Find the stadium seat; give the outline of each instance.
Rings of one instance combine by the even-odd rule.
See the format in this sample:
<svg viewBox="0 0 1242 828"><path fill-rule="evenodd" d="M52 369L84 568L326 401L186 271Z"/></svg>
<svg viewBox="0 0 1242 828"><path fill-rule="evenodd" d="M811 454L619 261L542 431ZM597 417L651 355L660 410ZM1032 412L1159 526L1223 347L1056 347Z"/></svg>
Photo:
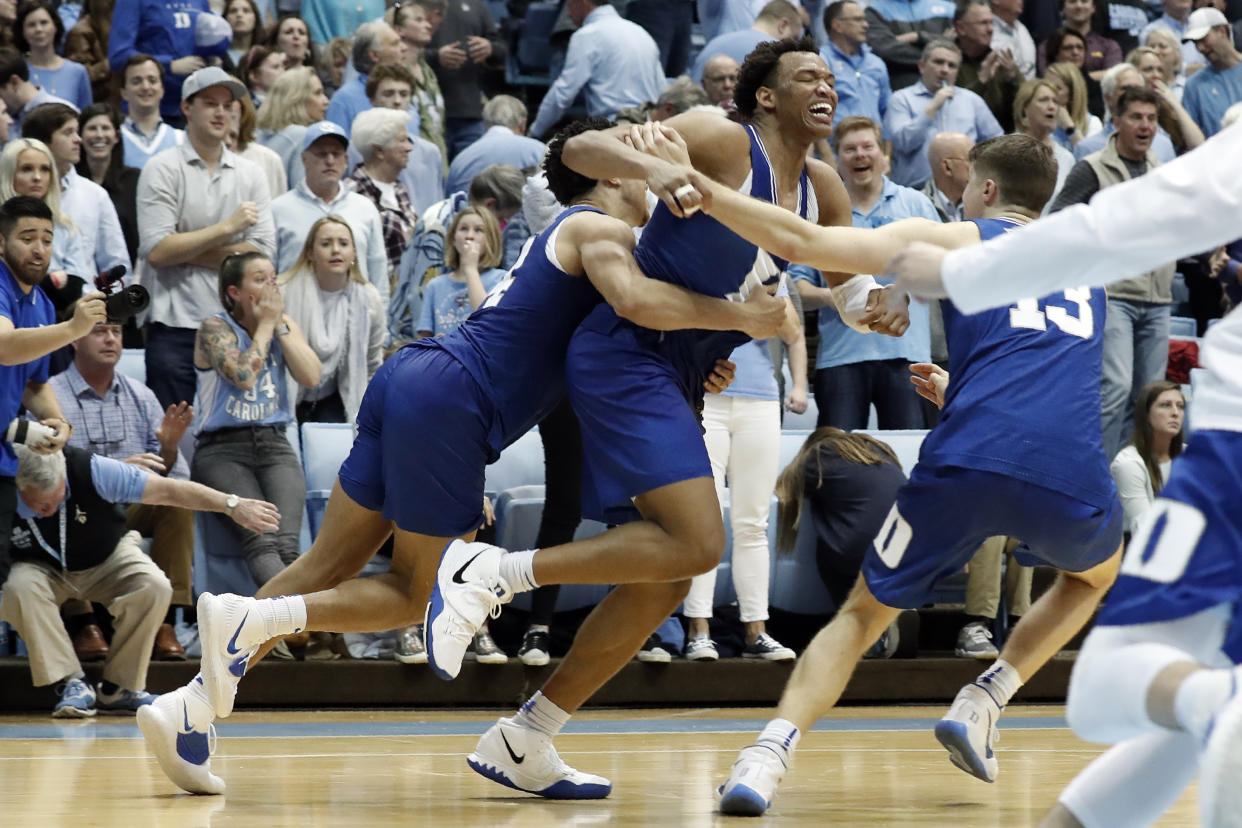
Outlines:
<svg viewBox="0 0 1242 828"><path fill-rule="evenodd" d="M551 84L550 70L553 54L551 46L551 34L559 12L559 2L532 2L528 8L525 18L513 28L506 63L506 82L511 85L540 85L547 86Z"/></svg>
<svg viewBox="0 0 1242 828"><path fill-rule="evenodd" d="M779 456L779 466L782 471L794 458L812 432L808 430L801 430L783 429L781 434Z"/></svg>
<svg viewBox="0 0 1242 828"><path fill-rule="evenodd" d="M142 383L146 383L145 349L137 348L124 348L115 370L128 377Z"/></svg>
<svg viewBox="0 0 1242 828"><path fill-rule="evenodd" d="M812 521L803 519L800 523L792 555L776 555L776 507L774 501L772 514L769 524L769 543L773 552L769 591L769 603L772 608L790 612L812 615L822 615L835 612L836 606L819 575L816 560L816 540ZM811 507L804 500L803 509L807 510Z"/></svg>
<svg viewBox="0 0 1242 828"><path fill-rule="evenodd" d="M534 485L544 485L544 462L542 441L536 428L524 435L504 450L496 462L486 468L485 491L494 501L500 493L516 487Z"/></svg>
<svg viewBox="0 0 1242 828"><path fill-rule="evenodd" d="M918 459L922 442L929 432L923 429L911 429L907 430L865 430L861 432L885 443L892 448L902 466L903 470L908 477Z"/></svg>
<svg viewBox="0 0 1242 828"><path fill-rule="evenodd" d="M1197 323L1195 319L1181 316L1170 316L1170 336L1191 337L1197 336Z"/></svg>
<svg viewBox="0 0 1242 828"><path fill-rule="evenodd" d="M225 524L221 517L213 513L196 512L195 517L195 543L193 573L193 584L195 593L211 592L217 594L228 592L252 597L258 587L246 563L238 538Z"/></svg>
<svg viewBox="0 0 1242 828"><path fill-rule="evenodd" d="M348 424L324 423L308 423L302 425L302 460L306 478L307 523L311 540L317 536L326 504L337 477L340 467L349 454L353 439L353 427Z"/></svg>
<svg viewBox="0 0 1242 828"><path fill-rule="evenodd" d="M801 414L786 410L783 411L782 430L815 430L817 422L818 411L814 396L809 394L807 410Z"/></svg>

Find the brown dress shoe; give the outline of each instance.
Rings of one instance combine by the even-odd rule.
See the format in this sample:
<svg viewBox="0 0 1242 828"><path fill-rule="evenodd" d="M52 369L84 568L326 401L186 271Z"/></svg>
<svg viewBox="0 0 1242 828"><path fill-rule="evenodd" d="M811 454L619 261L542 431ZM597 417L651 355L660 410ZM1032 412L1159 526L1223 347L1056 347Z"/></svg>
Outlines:
<svg viewBox="0 0 1242 828"><path fill-rule="evenodd" d="M96 623L84 624L73 637L72 642L75 653L80 661L97 661L102 660L109 654L109 648L100 628Z"/></svg>
<svg viewBox="0 0 1242 828"><path fill-rule="evenodd" d="M186 655L175 634L173 626L168 623L163 623L158 629L153 648L152 659L158 661L182 661L186 660Z"/></svg>

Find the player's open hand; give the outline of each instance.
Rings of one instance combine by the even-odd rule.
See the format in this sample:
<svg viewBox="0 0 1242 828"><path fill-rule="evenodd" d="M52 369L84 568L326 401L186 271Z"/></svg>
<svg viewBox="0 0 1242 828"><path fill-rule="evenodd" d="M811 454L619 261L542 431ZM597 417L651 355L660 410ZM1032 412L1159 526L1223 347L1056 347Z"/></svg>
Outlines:
<svg viewBox="0 0 1242 828"><path fill-rule="evenodd" d="M905 293L892 287L871 290L863 316L858 321L859 326L869 326L872 332L898 337L904 334L909 326L909 298Z"/></svg>
<svg viewBox="0 0 1242 828"><path fill-rule="evenodd" d="M916 363L910 365L911 379L919 395L933 403L939 408L943 407L945 395L949 379L949 373L939 366L931 363Z"/></svg>
<svg viewBox="0 0 1242 828"><path fill-rule="evenodd" d="M941 267L947 250L937 245L916 241L910 243L889 262L885 269L885 274L894 277L894 287L912 296L924 299L935 299L948 298L941 275Z"/></svg>
<svg viewBox="0 0 1242 828"><path fill-rule="evenodd" d="M728 360L717 360L704 385L705 390L709 393L722 393L732 384L735 378L736 364Z"/></svg>

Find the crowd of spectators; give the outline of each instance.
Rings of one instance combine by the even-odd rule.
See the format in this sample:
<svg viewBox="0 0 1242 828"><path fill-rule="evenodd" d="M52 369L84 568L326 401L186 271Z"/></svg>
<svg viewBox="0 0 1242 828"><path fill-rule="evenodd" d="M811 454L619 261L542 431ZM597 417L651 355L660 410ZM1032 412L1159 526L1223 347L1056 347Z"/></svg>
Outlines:
<svg viewBox="0 0 1242 828"><path fill-rule="evenodd" d="M26 0L0 28L0 201L28 195L51 215L51 263L42 286L67 320L98 273L123 268L152 295L141 332L112 320L74 338L49 360L61 408L77 430L69 443L170 479L191 478L279 506L279 530L263 536L244 526L235 535L257 584L296 556L305 485L284 428L291 422L353 422L366 382L392 349L418 336L441 336L460 324L517 258L538 220L520 208L551 133L568 119L585 114L629 121L660 120L698 106L729 116L740 65L760 41L814 34L836 81L836 132L816 150L838 172L851 201L855 226L873 227L911 216L958 221L972 144L1016 130L1050 146L1061 170L1052 211L1169 161L1219 131L1226 109L1242 100L1242 6L1235 0L1062 0L1056 13L1015 0L627 0L560 0L545 83L509 85L528 3L359 0L87 0L82 4ZM764 346L738 355L749 371L741 388L707 408L718 483L732 470L735 575L758 573L776 468L759 473L748 456L767 453L783 407L798 411L809 379L821 426L861 429L874 406L882 428L923 428L936 419L908 388L909 363L948 361L938 312L918 305L903 339L863 337L840 323L818 271L796 266L793 285L818 350L809 371L801 329L787 337L794 383L787 396L763 379L775 370ZM1118 453L1140 389L1163 376L1175 262L1155 272L1110 287L1102 395L1107 450ZM192 617L189 572L194 526L183 508L133 501L124 526L153 538L150 555L166 579L155 626L125 629L158 658L181 657L173 622ZM738 586L749 646L763 641L766 613L752 584ZM64 610L83 653L104 652L88 604ZM872 445L822 444L855 465L883 469L890 458ZM122 343L145 346L145 385L115 371ZM1236 249L1204 255L1205 282L1236 280ZM706 635L712 583L705 579L686 606L696 635ZM145 665L129 651L112 685L138 693ZM822 556L824 578L835 572L852 551ZM36 679L65 670L59 655ZM68 475L89 474L70 453ZM543 609L533 630L546 633Z"/></svg>

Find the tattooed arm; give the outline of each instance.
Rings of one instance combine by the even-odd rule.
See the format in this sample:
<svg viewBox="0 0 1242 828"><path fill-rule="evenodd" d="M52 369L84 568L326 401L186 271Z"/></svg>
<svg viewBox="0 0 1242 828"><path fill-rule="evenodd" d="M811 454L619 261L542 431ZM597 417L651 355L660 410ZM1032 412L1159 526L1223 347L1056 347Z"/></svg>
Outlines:
<svg viewBox="0 0 1242 828"><path fill-rule="evenodd" d="M273 331L271 325L260 325L256 331L250 347L245 351L241 351L237 337L226 321L215 315L204 320L197 333L195 347L195 364L197 368L214 370L230 383L243 390L251 390L262 371L269 352Z"/></svg>

